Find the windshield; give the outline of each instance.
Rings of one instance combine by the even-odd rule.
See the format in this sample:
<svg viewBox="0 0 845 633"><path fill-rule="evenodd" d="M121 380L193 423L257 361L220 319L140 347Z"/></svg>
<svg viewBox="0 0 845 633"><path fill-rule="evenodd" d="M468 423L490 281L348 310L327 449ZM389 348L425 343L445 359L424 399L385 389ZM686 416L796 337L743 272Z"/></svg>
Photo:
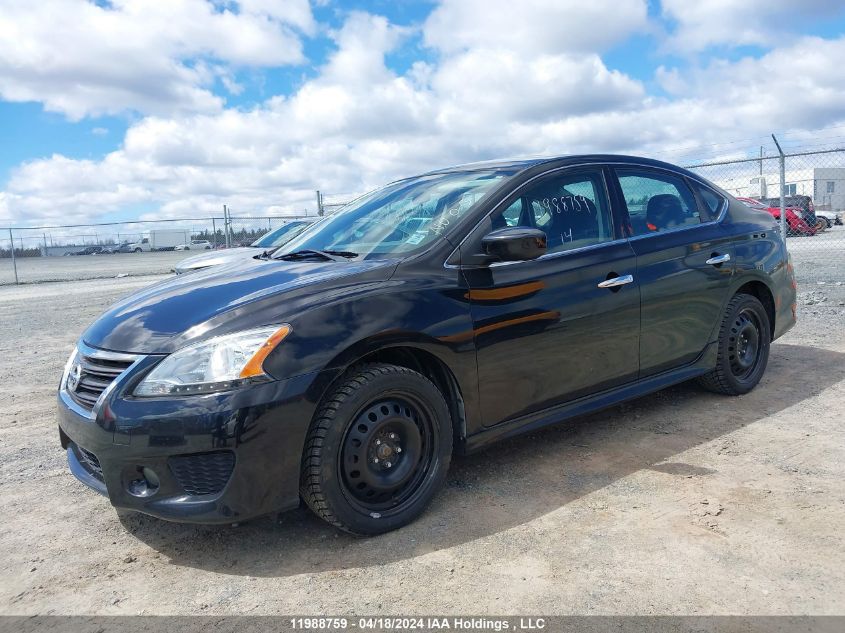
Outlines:
<svg viewBox="0 0 845 633"><path fill-rule="evenodd" d="M266 234L251 244L252 247L269 248L277 247L282 245L303 231L311 223L307 222L290 222Z"/></svg>
<svg viewBox="0 0 845 633"><path fill-rule="evenodd" d="M474 204L513 172L502 170L490 170L426 175L400 181L361 197L290 242L274 254L275 258L299 251L330 251L354 254L361 257L403 255L420 250L434 241L465 214Z"/></svg>

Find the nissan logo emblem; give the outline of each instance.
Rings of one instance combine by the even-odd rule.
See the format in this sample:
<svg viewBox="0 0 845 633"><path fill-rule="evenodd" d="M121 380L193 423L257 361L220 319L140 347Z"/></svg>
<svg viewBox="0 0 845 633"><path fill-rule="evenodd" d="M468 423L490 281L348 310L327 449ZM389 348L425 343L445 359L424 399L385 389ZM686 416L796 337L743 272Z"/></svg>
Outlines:
<svg viewBox="0 0 845 633"><path fill-rule="evenodd" d="M81 379L82 373L81 366L75 362L68 375L67 382L67 387L69 391L75 391Z"/></svg>

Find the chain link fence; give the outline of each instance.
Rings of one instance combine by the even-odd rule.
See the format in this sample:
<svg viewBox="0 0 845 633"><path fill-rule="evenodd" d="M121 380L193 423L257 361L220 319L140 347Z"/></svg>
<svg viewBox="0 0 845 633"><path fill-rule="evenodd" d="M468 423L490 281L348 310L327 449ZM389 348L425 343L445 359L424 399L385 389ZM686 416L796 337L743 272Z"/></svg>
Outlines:
<svg viewBox="0 0 845 633"><path fill-rule="evenodd" d="M0 230L0 285L49 281L60 281L169 273L176 263L198 251L247 246L260 237L292 221L315 218L312 216L240 216L227 213L224 217L184 218L150 221L134 221L79 225L62 225L4 228Z"/></svg>
<svg viewBox="0 0 845 633"><path fill-rule="evenodd" d="M845 185L845 148L813 152L804 152L693 165L687 168L715 183L748 205L769 213L781 223L787 235L787 247L792 257L799 288L799 303L803 306L833 307L845 311Z"/></svg>
<svg viewBox="0 0 845 633"><path fill-rule="evenodd" d="M121 222L103 224L8 228L0 230L0 284L162 273L170 271L174 263L188 254L173 248L185 244L192 250L247 245L265 233L304 216L241 216L228 213L223 217ZM772 147L774 155L733 159L688 165L688 169L710 180L747 204L769 213L783 223L804 300L810 305L829 303L845 306L845 149L779 154L779 147ZM317 191L317 216L330 215L358 195L328 195ZM78 253L105 253L97 256L70 256ZM209 243L191 246L192 241Z"/></svg>

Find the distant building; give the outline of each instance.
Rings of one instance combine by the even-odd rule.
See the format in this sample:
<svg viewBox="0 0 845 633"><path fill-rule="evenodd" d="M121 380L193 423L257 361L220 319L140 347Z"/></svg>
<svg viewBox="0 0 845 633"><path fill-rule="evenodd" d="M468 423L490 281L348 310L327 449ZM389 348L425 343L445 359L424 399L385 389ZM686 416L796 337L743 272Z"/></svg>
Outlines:
<svg viewBox="0 0 845 633"><path fill-rule="evenodd" d="M835 167L821 168L817 167L804 169L786 171L785 178L784 195L808 195L812 197L814 205L819 208L840 211L845 210L845 167ZM723 180L713 178L714 182L735 196L758 198L775 197L780 196L780 173L770 173L751 177L736 176Z"/></svg>

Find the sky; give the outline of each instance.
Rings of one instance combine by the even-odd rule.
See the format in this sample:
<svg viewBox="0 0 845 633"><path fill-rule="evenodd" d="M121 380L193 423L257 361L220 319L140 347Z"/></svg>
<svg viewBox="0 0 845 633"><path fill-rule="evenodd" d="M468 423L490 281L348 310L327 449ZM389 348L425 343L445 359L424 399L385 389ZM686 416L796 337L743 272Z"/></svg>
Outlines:
<svg viewBox="0 0 845 633"><path fill-rule="evenodd" d="M786 149L842 146L845 132L845 0L821 0L304 0L0 0L0 226L23 226L220 215L223 203L239 214L276 215L314 213L317 188L333 200L364 192L394 179L445 166L495 158L601 152L632 153L684 164L774 151L769 134L776 133Z"/></svg>

